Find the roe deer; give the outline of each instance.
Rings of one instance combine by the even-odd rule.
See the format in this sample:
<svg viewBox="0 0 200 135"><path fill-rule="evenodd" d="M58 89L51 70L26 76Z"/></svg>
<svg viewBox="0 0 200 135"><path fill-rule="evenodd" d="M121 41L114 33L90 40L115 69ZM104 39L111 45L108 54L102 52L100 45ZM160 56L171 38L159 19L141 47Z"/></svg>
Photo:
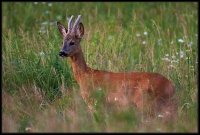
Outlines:
<svg viewBox="0 0 200 135"><path fill-rule="evenodd" d="M84 34L84 27L80 20L81 16L80 14L72 26L72 20L73 16L69 19L68 24L68 30L58 21L57 24L59 30L63 38L63 45L61 50L58 54L62 57L69 57L70 59L73 72L75 78L80 87L81 95L82 97L88 105L91 110L93 102L89 98L92 91L98 88L102 88L106 90L106 100L109 102L113 102L117 104L122 105L132 104L136 106L140 111L144 106L144 100L143 98L145 94L151 97L148 102L153 102L152 109L162 114L163 117L170 118L174 118L177 109L176 104L176 100L173 98L175 94L175 88L172 83L168 79L161 75L157 73L139 72L132 72L124 73L126 72L117 73L99 70L92 69L86 65L84 57L80 44L80 42Z"/></svg>

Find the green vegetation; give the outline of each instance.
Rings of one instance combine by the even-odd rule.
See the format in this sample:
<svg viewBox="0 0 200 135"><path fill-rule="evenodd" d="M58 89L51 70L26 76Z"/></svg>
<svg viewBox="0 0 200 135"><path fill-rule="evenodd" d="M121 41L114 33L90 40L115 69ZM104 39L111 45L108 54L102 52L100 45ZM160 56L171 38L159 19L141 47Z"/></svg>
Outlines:
<svg viewBox="0 0 200 135"><path fill-rule="evenodd" d="M197 132L197 90L198 56L197 37L198 22L197 15L198 3L184 2L179 3L171 2L160 2L140 3L136 2L114 3L107 2L69 3L36 3L38 2L24 3L17 2L11 3L3 2L2 5L2 66L2 126L3 132L25 132L30 130L34 132ZM96 97L95 113L90 113L79 92L79 87L73 77L72 71L67 59L63 59L58 56L62 41L56 25L56 21L60 21L67 26L66 16L77 15L81 14L83 23L85 28L85 34L81 44L87 64L92 68L118 72L140 71L157 72L162 74L174 82L179 100L178 109L178 119L173 123L162 123L158 120L145 123L142 114L138 113L134 107L123 109L116 106L108 105L103 102L104 93L98 92L92 96Z"/></svg>

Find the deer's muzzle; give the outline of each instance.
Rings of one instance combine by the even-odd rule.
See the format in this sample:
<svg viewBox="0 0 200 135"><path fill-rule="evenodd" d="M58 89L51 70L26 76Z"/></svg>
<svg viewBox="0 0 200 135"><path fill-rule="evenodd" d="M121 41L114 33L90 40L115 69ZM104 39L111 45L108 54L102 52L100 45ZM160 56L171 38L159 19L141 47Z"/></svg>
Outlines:
<svg viewBox="0 0 200 135"><path fill-rule="evenodd" d="M59 54L59 56L64 57L68 57L68 54L66 52L62 51L60 51Z"/></svg>

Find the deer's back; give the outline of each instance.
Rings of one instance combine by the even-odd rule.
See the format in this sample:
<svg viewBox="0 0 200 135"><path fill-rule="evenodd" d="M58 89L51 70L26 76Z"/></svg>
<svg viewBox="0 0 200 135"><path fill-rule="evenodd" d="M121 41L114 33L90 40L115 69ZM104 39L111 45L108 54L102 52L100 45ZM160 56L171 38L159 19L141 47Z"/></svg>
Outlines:
<svg viewBox="0 0 200 135"><path fill-rule="evenodd" d="M157 73L137 72L125 72L117 73L104 71L94 70L92 72L86 73L84 77L82 79L83 88L84 86L84 85L88 87L93 88L101 87L106 89L109 91L135 91L140 90L145 91L151 93L155 95L163 96L172 96L174 93L174 89L175 91L173 84L168 79L161 75Z"/></svg>

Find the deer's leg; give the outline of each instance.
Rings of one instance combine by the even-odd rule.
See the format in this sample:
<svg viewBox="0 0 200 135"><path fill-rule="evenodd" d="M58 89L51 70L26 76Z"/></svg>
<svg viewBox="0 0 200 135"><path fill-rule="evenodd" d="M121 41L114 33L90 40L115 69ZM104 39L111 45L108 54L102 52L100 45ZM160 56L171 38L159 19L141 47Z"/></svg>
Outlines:
<svg viewBox="0 0 200 135"><path fill-rule="evenodd" d="M83 99L87 105L89 109L90 112L94 112L95 111L93 107L93 103L91 98L90 100L89 94L85 92L81 92L81 95Z"/></svg>
<svg viewBox="0 0 200 135"><path fill-rule="evenodd" d="M133 99L133 101L136 106L139 110L143 110L143 99L142 92L138 91L137 90L134 94Z"/></svg>
<svg viewBox="0 0 200 135"><path fill-rule="evenodd" d="M162 116L163 120L167 121L172 120L174 120L176 118L177 114L177 99L172 97L170 98L164 99L160 99L160 97L157 101L157 108L156 108L158 113L158 117L161 116Z"/></svg>

